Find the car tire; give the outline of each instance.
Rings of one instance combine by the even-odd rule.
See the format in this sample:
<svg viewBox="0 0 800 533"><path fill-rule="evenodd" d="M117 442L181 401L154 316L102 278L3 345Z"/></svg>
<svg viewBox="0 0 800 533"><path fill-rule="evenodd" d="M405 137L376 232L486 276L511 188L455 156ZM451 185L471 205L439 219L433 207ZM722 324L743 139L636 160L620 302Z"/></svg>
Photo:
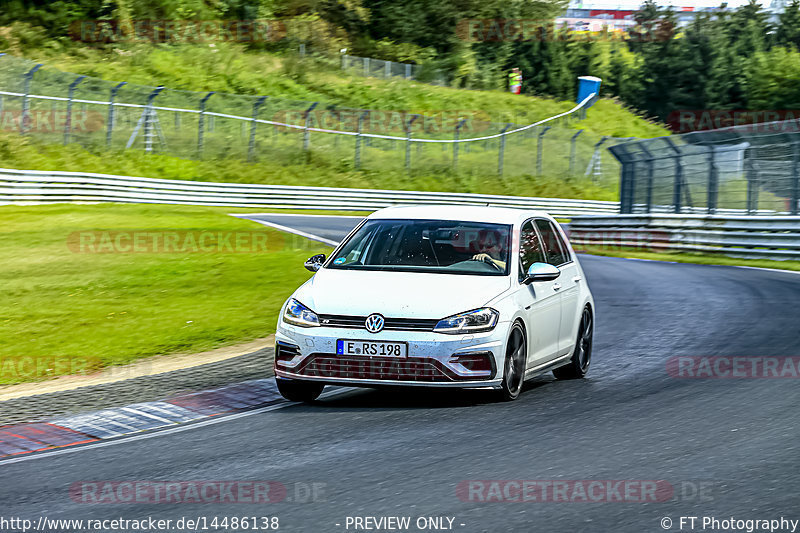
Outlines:
<svg viewBox="0 0 800 533"><path fill-rule="evenodd" d="M510 331L506 348L506 354L504 362L503 376L501 385L500 398L503 401L512 401L519 397L524 384L524 377L527 360L527 345L525 331L520 322L515 322Z"/></svg>
<svg viewBox="0 0 800 533"><path fill-rule="evenodd" d="M582 314L575 347L569 363L553 370L554 376L558 379L576 379L583 378L588 372L591 360L593 329L594 320L590 307L586 306Z"/></svg>
<svg viewBox="0 0 800 533"><path fill-rule="evenodd" d="M288 379L281 379L276 379L278 390L283 397L289 401L310 403L317 399L323 391L325 385L320 383L308 381L300 381Z"/></svg>

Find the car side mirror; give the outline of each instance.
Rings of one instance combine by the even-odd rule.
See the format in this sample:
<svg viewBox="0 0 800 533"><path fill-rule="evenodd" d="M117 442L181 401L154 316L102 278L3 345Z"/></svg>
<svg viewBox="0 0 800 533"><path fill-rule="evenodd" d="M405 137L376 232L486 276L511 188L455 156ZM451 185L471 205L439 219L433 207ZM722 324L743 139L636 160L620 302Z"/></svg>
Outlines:
<svg viewBox="0 0 800 533"><path fill-rule="evenodd" d="M523 283L527 285L533 282L550 281L557 279L561 273L559 269L555 266L547 263L536 262L531 265L528 270Z"/></svg>
<svg viewBox="0 0 800 533"><path fill-rule="evenodd" d="M325 254L318 254L311 257L305 261L304 266L306 269L312 272L317 272L322 266L326 258Z"/></svg>

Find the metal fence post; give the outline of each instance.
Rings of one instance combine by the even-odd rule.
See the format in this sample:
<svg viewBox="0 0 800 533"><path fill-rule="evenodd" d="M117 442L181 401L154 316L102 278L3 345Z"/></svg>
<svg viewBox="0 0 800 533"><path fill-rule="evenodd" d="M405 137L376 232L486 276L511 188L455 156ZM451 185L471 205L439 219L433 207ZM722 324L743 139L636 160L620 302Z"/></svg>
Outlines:
<svg viewBox="0 0 800 533"><path fill-rule="evenodd" d="M384 71L384 78L386 79L391 78L391 71L392 63L391 61L387 61L385 62Z"/></svg>
<svg viewBox="0 0 800 533"><path fill-rule="evenodd" d="M500 131L500 141L498 157L498 176L503 176L504 157L506 138L505 132L513 125L509 123Z"/></svg>
<svg viewBox="0 0 800 533"><path fill-rule="evenodd" d="M410 170L411 162L411 128L414 122L421 115L413 115L411 119L407 122L406 131L407 136L406 141L406 145L405 166L406 170Z"/></svg>
<svg viewBox="0 0 800 533"><path fill-rule="evenodd" d="M153 112L153 103L158 94L166 87L162 86L159 86L149 95L145 109L144 123L144 129L145 149L148 153L152 151L152 134L151 130L152 126L151 121Z"/></svg>
<svg viewBox="0 0 800 533"><path fill-rule="evenodd" d="M411 77L411 64L406 63L405 66L405 79L410 79Z"/></svg>
<svg viewBox="0 0 800 533"><path fill-rule="evenodd" d="M629 214L633 212L633 208L628 192L631 187L630 185L635 175L635 161L620 161L621 165L620 199L620 214Z"/></svg>
<svg viewBox="0 0 800 533"><path fill-rule="evenodd" d="M362 58L364 76L369 76L370 70L370 58Z"/></svg>
<svg viewBox="0 0 800 533"><path fill-rule="evenodd" d="M346 70L347 62L347 54L343 53L342 52L341 67L342 71Z"/></svg>
<svg viewBox="0 0 800 533"><path fill-rule="evenodd" d="M537 175L542 175L543 141L544 136L551 127L547 126L538 134L537 149Z"/></svg>
<svg viewBox="0 0 800 533"><path fill-rule="evenodd" d="M266 96L261 96L256 99L253 106L253 110L250 135L248 147L248 162L253 162L255 155L255 138L257 126L258 111L268 97Z"/></svg>
<svg viewBox="0 0 800 533"><path fill-rule="evenodd" d="M800 202L800 145L796 141L793 145L793 155L791 196L790 214L797 216Z"/></svg>
<svg viewBox="0 0 800 533"><path fill-rule="evenodd" d="M37 64L24 75L24 90L22 114L20 124L20 133L24 136L27 132L29 117L29 98L30 86L33 75L44 65L42 64Z"/></svg>
<svg viewBox="0 0 800 533"><path fill-rule="evenodd" d="M718 170L716 162L715 151L714 146L709 146L708 160L709 162L709 172L707 192L707 214L713 214L716 212L718 195Z"/></svg>
<svg viewBox="0 0 800 533"><path fill-rule="evenodd" d="M209 98L216 93L212 91L205 95L200 101L200 110L198 118L198 132L197 155L198 159L202 157L204 145L204 133L206 105Z"/></svg>
<svg viewBox="0 0 800 533"><path fill-rule="evenodd" d="M652 206L652 199L654 175L654 158L651 152L642 144L638 147L644 152L647 157L648 172L647 181L645 207L645 212L650 213Z"/></svg>
<svg viewBox="0 0 800 533"><path fill-rule="evenodd" d="M635 170L634 166L636 162L635 158L631 156L630 152L624 144L618 144L609 148L612 154L621 165L619 188L620 207L619 214L629 214L633 212L633 207L632 202L633 196L628 194L629 190L633 190L631 183L634 178ZM597 150L607 137L603 137L600 142L595 145ZM591 168L594 163L590 163L587 174L591 171Z"/></svg>
<svg viewBox="0 0 800 533"><path fill-rule="evenodd" d="M107 148L111 146L115 117L114 101L117 94L120 88L128 82L122 82L117 85L111 89L110 93L107 124L106 141Z"/></svg>
<svg viewBox="0 0 800 533"><path fill-rule="evenodd" d="M573 177L576 160L576 145L577 139L584 130L580 130L571 137L571 143L570 154L568 175Z"/></svg>
<svg viewBox="0 0 800 533"><path fill-rule="evenodd" d="M369 111L364 111L358 118L356 141L355 142L355 148L354 165L356 169L360 169L361 163L361 146L362 134L363 122L369 113Z"/></svg>
<svg viewBox="0 0 800 533"><path fill-rule="evenodd" d="M746 157L745 164L748 168L746 173L748 185L747 192L747 213L752 214L758 210L759 184L759 174L753 158L749 157ZM750 153L752 149L747 149L746 153Z"/></svg>
<svg viewBox="0 0 800 533"><path fill-rule="evenodd" d="M310 139L309 136L309 124L311 115L311 111L313 111L318 104L318 102L314 102L304 113L304 121L303 144L303 150L307 152L309 148Z"/></svg>
<svg viewBox="0 0 800 533"><path fill-rule="evenodd" d="M455 127L454 137L453 160L453 171L456 172L458 163L459 139L459 135L461 127L466 123L467 119L462 119Z"/></svg>
<svg viewBox="0 0 800 533"><path fill-rule="evenodd" d="M673 194L673 199L674 213L679 214L682 208L681 201L681 197L684 193L688 200L688 204L691 208L692 204L689 194L688 188L685 183L683 173L683 169L682 156L681 152L675 144L668 137L664 137L664 139L675 153L675 176ZM687 189L685 192L683 188Z"/></svg>
<svg viewBox="0 0 800 533"><path fill-rule="evenodd" d="M3 101L3 95L0 95L0 119L2 119ZM1 58L7 54L5 53L0 53L0 58Z"/></svg>
<svg viewBox="0 0 800 533"><path fill-rule="evenodd" d="M84 80L88 76L82 75L76 78L69 86L68 91L68 98L64 132L63 145L68 145L71 131L72 114L72 110L74 94L75 89L80 82Z"/></svg>
<svg viewBox="0 0 800 533"><path fill-rule="evenodd" d="M588 176L591 172L593 184L597 182L596 177L602 174L602 158L600 149L603 144L608 140L609 136L604 136L594 145L594 149L592 157L588 165L584 175Z"/></svg>

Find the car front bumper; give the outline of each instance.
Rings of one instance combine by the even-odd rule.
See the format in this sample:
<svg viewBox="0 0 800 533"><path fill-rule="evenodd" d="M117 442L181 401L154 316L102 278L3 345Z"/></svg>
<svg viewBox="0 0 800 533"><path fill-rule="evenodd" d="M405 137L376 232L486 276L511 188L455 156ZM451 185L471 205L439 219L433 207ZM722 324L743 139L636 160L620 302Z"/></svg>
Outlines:
<svg viewBox="0 0 800 533"><path fill-rule="evenodd" d="M305 328L291 325L281 322L276 333L276 358L274 367L276 378L304 380L355 386L406 386L480 388L500 388L505 346L505 333L509 323L500 322L491 332L463 335L455 335L413 330L386 330L373 334L361 328L321 327ZM339 339L346 340L403 342L407 344L407 358L388 357L344 356L336 354L336 344ZM472 370L468 361L472 357L483 358L491 363L491 370Z"/></svg>

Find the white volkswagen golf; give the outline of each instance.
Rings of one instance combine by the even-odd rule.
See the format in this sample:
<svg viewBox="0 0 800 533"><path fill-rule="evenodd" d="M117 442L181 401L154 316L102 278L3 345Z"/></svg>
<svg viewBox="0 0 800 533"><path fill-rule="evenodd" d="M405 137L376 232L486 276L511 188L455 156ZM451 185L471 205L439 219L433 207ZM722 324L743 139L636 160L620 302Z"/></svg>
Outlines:
<svg viewBox="0 0 800 533"><path fill-rule="evenodd" d="M277 328L274 367L279 392L290 401L314 401L327 384L374 387L389 385L496 389L505 401L519 397L525 379L552 370L557 379L583 378L590 365L595 306L580 265L560 226L545 213L506 208L447 206L414 206L382 209L365 218L338 246L328 258L320 254L308 259L305 266L316 273L283 304Z"/></svg>

